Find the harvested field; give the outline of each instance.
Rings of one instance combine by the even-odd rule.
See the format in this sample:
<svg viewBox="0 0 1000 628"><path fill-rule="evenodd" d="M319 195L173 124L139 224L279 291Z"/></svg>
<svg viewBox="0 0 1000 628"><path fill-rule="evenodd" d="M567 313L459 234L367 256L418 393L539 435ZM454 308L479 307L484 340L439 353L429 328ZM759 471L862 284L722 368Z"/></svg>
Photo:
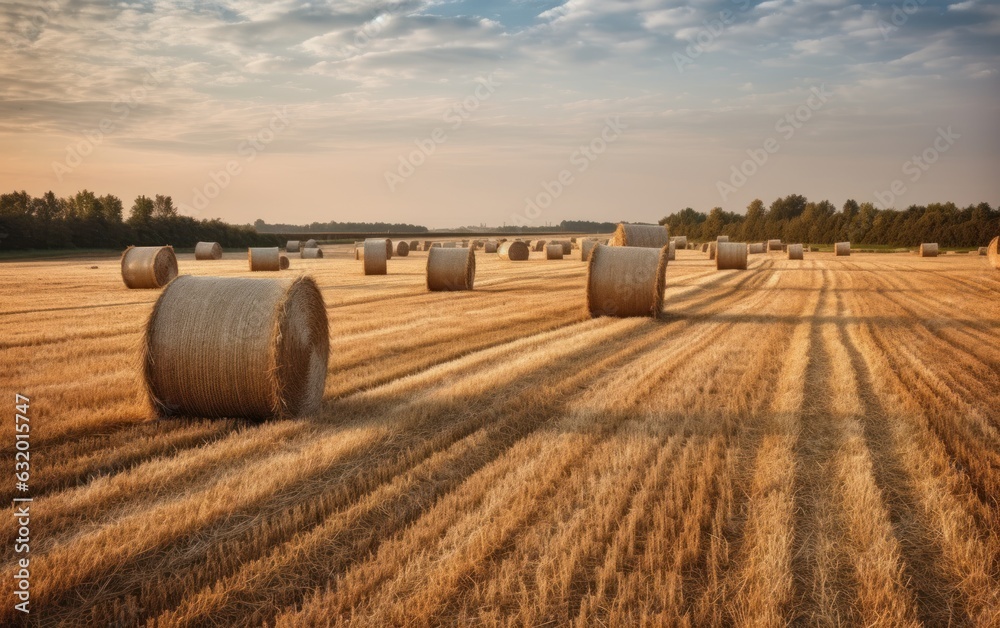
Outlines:
<svg viewBox="0 0 1000 628"><path fill-rule="evenodd" d="M997 626L1000 619L1000 273L979 255L811 254L801 261L759 255L750 257L747 271L720 271L699 251L678 250L669 264L661 318L590 318L584 306L587 264L547 264L544 250L515 265L479 251L474 292L427 292L425 251L392 258L390 275L364 275L351 245L327 245L324 259L298 259L281 277L311 274L322 291L330 326L330 355L322 409L313 417L257 423L239 420L152 419L143 396L139 349L146 320L160 292L127 290L116 256L5 262L0 277L0 368L6 389L32 398L31 621L41 626L360 625L783 625ZM0 626L22 621L12 607L15 527L3 524ZM179 274L248 277L245 251L206 265L179 253ZM4 460L13 460L14 422L0 427ZM7 503L16 495L9 481L2 486Z"/></svg>

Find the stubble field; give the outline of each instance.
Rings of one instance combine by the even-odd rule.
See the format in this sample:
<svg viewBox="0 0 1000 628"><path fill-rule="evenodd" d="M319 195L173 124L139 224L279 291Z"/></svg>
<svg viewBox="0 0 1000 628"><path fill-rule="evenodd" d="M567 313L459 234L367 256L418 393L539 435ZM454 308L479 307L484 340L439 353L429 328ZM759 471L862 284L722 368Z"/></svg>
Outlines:
<svg viewBox="0 0 1000 628"><path fill-rule="evenodd" d="M267 422L172 419L152 422L141 391L139 351L143 325L160 291L126 290L115 258L7 262L0 266L0 371L4 390L32 398L31 621L39 625L105 626L300 625L763 625L1000 625L1000 276L979 256L950 254L928 260L905 254L808 254L802 263L777 254L751 256L749 271L717 271L701 252L681 251L669 266L662 319L589 319L582 310L586 267L579 259L503 262L479 251L475 292L428 293L424 283L425 252L389 260L389 276L364 277L348 246L330 246L325 260L292 259L290 273L311 273L323 291L330 322L331 352L323 409L315 418ZM0 625L24 620L13 608L15 525L0 523ZM220 262L201 262L179 255L181 274L247 276L245 254L231 252ZM13 466L13 419L0 427L0 458ZM7 503L15 496L12 479L0 486Z"/></svg>

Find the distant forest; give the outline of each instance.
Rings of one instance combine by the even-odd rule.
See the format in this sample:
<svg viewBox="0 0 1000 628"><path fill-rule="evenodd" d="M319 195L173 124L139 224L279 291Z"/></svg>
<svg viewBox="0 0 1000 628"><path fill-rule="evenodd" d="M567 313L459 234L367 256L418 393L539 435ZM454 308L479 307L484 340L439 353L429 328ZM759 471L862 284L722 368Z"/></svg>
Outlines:
<svg viewBox="0 0 1000 628"><path fill-rule="evenodd" d="M830 201L810 202L802 195L791 195L774 200L768 208L759 198L749 204L745 214L729 212L717 207L706 214L687 207L658 221L668 226L671 235L685 235L694 240L708 240L720 235L728 235L732 241L748 242L776 239L791 243L829 244L840 241L849 241L856 244L914 247L925 242L935 242L944 247L975 247L987 245L993 237L1000 235L1000 208L995 209L985 202L961 208L950 202L908 206L905 210L878 209L871 203L858 203L853 200L846 201L839 212Z"/></svg>
<svg viewBox="0 0 1000 628"><path fill-rule="evenodd" d="M316 231L426 233L428 228L412 224L332 222L307 225L268 224L259 219L254 225L231 225L218 220L200 220L179 214L169 195L137 196L127 213L122 200L111 194L99 196L85 189L63 199L50 192L36 198L24 191L0 194L0 249L121 248L130 245L157 245L169 243L179 248L192 248L197 241L218 241L223 247L272 246L279 243L274 233ZM749 204L745 215L716 208L705 214L688 207L658 221L669 226L671 235L685 235L694 240L712 239L721 234L742 242L779 238L786 242L825 244L841 241L863 244L914 247L923 242L935 242L944 247L982 247L1000 232L1000 211L985 203L961 208L950 202L908 207L904 210L877 209L870 203L845 202L840 211L829 201L812 202L798 194L777 199L768 207L758 199ZM613 231L617 222L562 221L558 227L507 227L491 229L498 233L566 232L605 233Z"/></svg>

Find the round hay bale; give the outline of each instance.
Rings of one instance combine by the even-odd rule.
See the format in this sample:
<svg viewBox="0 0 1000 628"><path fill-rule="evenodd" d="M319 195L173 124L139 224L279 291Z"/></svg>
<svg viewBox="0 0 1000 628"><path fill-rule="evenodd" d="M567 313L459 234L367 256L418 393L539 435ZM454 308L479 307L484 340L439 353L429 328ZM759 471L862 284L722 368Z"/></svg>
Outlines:
<svg viewBox="0 0 1000 628"><path fill-rule="evenodd" d="M666 226L658 225L648 225L620 223L610 241L610 246L623 246L653 248L659 249L667 245L669 241L669 233Z"/></svg>
<svg viewBox="0 0 1000 628"><path fill-rule="evenodd" d="M431 248L442 248L442 243L440 242L434 242L433 244L432 242Z"/></svg>
<svg viewBox="0 0 1000 628"><path fill-rule="evenodd" d="M587 261L589 260L593 250L599 243L597 240L584 240L581 245L581 261Z"/></svg>
<svg viewBox="0 0 1000 628"><path fill-rule="evenodd" d="M465 239L461 241L461 248L468 248L469 246L469 240Z"/></svg>
<svg viewBox="0 0 1000 628"><path fill-rule="evenodd" d="M708 243L706 242L701 245L701 252L706 253L707 253L708 249Z"/></svg>
<svg viewBox="0 0 1000 628"><path fill-rule="evenodd" d="M365 241L363 252L363 265L364 275L387 275L387 248L384 239L371 239Z"/></svg>
<svg viewBox="0 0 1000 628"><path fill-rule="evenodd" d="M789 244L787 247L787 259L792 260L804 260L803 244Z"/></svg>
<svg viewBox="0 0 1000 628"><path fill-rule="evenodd" d="M717 251L718 243L716 242L710 242L708 249L708 255L710 260L716 259L717 255Z"/></svg>
<svg viewBox="0 0 1000 628"><path fill-rule="evenodd" d="M668 245L668 261L674 261L676 258L676 244L674 241L670 241Z"/></svg>
<svg viewBox="0 0 1000 628"><path fill-rule="evenodd" d="M423 241L423 251L424 249L426 251L430 249L433 243L432 241Z"/></svg>
<svg viewBox="0 0 1000 628"><path fill-rule="evenodd" d="M546 244L546 240L536 240L534 247L534 252L540 252L545 251Z"/></svg>
<svg viewBox="0 0 1000 628"><path fill-rule="evenodd" d="M615 247L598 245L591 251L588 267L586 298L586 309L592 317L603 316L616 316L620 317L641 316L657 317L661 313L665 284L668 250L666 245L659 250L648 247Z"/></svg>
<svg viewBox="0 0 1000 628"><path fill-rule="evenodd" d="M687 236L686 235L682 236L676 236L674 239L675 246L675 250L679 249L683 250L687 249L688 245Z"/></svg>
<svg viewBox="0 0 1000 628"><path fill-rule="evenodd" d="M284 270L289 268L290 264L289 258L286 255L282 254L279 259L279 266L280 270Z"/></svg>
<svg viewBox="0 0 1000 628"><path fill-rule="evenodd" d="M401 257L405 257L409 255L410 248L408 243L404 241L399 241L396 245L395 254Z"/></svg>
<svg viewBox="0 0 1000 628"><path fill-rule="evenodd" d="M528 246L524 242L518 241L511 241L503 243L499 246L497 252L501 260L509 261L521 261L528 260L530 252Z"/></svg>
<svg viewBox="0 0 1000 628"><path fill-rule="evenodd" d="M835 256L850 256L850 242L839 242L835 244Z"/></svg>
<svg viewBox="0 0 1000 628"><path fill-rule="evenodd" d="M158 289L166 285L178 275L178 269L176 257L171 246L136 247L130 246L123 252L120 263L123 282L130 289Z"/></svg>
<svg viewBox="0 0 1000 628"><path fill-rule="evenodd" d="M545 245L546 260L561 260L564 256L564 249L561 243L557 242Z"/></svg>
<svg viewBox="0 0 1000 628"><path fill-rule="evenodd" d="M448 241L443 244L443 248L457 248L457 242L453 241Z"/></svg>
<svg viewBox="0 0 1000 628"><path fill-rule="evenodd" d="M936 257L939 253L939 248L937 243L921 243L919 250L919 255L922 257Z"/></svg>
<svg viewBox="0 0 1000 628"><path fill-rule="evenodd" d="M721 242L723 243L713 243L716 247L716 262L717 270L725 270L730 269L747 270L748 247L742 243Z"/></svg>
<svg viewBox="0 0 1000 628"><path fill-rule="evenodd" d="M775 240L773 239L771 240L767 240L766 244L766 248L767 252L780 251L782 243L780 239Z"/></svg>
<svg viewBox="0 0 1000 628"><path fill-rule="evenodd" d="M721 235L716 237L716 243L730 242L729 241L729 236L725 235Z"/></svg>
<svg viewBox="0 0 1000 628"><path fill-rule="evenodd" d="M392 259L393 255L394 248L391 239L388 238L383 240L386 251L386 259Z"/></svg>
<svg viewBox="0 0 1000 628"><path fill-rule="evenodd" d="M363 244L360 246L356 246L354 251L355 255L355 260L361 261L363 258L364 249Z"/></svg>
<svg viewBox="0 0 1000 628"><path fill-rule="evenodd" d="M564 240L559 242L563 247L563 251L564 255L570 255L573 249L571 241Z"/></svg>
<svg viewBox="0 0 1000 628"><path fill-rule="evenodd" d="M996 269L1000 269L1000 236L998 236L993 238L987 248L987 255L989 263Z"/></svg>
<svg viewBox="0 0 1000 628"><path fill-rule="evenodd" d="M469 248L461 248L447 249L433 249L429 252L426 270L428 291L452 291L473 290L475 275L475 253Z"/></svg>
<svg viewBox="0 0 1000 628"><path fill-rule="evenodd" d="M313 279L306 277L286 280L182 276L170 285L159 298L147 322L143 346L144 383L149 401L157 416L232 417L258 419L293 417L317 411L322 400L329 352L328 322L323 298Z"/></svg>
<svg viewBox="0 0 1000 628"><path fill-rule="evenodd" d="M276 271L280 270L280 251L278 247L252 247L248 249L248 258L250 271Z"/></svg>
<svg viewBox="0 0 1000 628"><path fill-rule="evenodd" d="M195 249L195 260L218 260L222 258L222 248L218 242L197 242Z"/></svg>
<svg viewBox="0 0 1000 628"><path fill-rule="evenodd" d="M286 253L296 253L300 252L301 245L301 241L290 241L292 240L286 242Z"/></svg>
<svg viewBox="0 0 1000 628"><path fill-rule="evenodd" d="M497 253L499 246L498 242L494 240L490 240L485 242L484 249L485 253Z"/></svg>
<svg viewBox="0 0 1000 628"><path fill-rule="evenodd" d="M748 254L763 254L765 251L765 247L763 243L752 243L748 245Z"/></svg>
<svg viewBox="0 0 1000 628"><path fill-rule="evenodd" d="M420 242L416 240L414 240L409 242L408 246L411 251L419 251L420 249Z"/></svg>
<svg viewBox="0 0 1000 628"><path fill-rule="evenodd" d="M314 239L309 239L303 244L304 248L318 248L318 244L316 240Z"/></svg>
<svg viewBox="0 0 1000 628"><path fill-rule="evenodd" d="M988 247L979 247L978 250L978 255L982 256L986 256L988 253Z"/></svg>
<svg viewBox="0 0 1000 628"><path fill-rule="evenodd" d="M300 254L302 259L321 259L324 257L323 250L317 247L315 248L303 248Z"/></svg>

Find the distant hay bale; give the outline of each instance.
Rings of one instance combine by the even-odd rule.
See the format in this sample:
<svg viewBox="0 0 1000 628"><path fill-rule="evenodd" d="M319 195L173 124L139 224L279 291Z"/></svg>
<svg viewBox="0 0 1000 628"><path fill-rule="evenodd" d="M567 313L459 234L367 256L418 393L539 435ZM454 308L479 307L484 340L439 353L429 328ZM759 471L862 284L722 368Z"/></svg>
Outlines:
<svg viewBox="0 0 1000 628"><path fill-rule="evenodd" d="M790 260L804 260L803 245L801 244L789 244L787 247L787 258Z"/></svg>
<svg viewBox="0 0 1000 628"><path fill-rule="evenodd" d="M440 242L433 242L430 248L442 248L442 243Z"/></svg>
<svg viewBox="0 0 1000 628"><path fill-rule="evenodd" d="M292 240L286 242L286 253L299 253L301 246L301 241L290 241Z"/></svg>
<svg viewBox="0 0 1000 628"><path fill-rule="evenodd" d="M279 269L282 270L288 269L290 265L289 259L286 255L282 254L279 259Z"/></svg>
<svg viewBox="0 0 1000 628"><path fill-rule="evenodd" d="M939 248L937 243L922 243L919 248L919 256L924 257L936 257L939 253Z"/></svg>
<svg viewBox="0 0 1000 628"><path fill-rule="evenodd" d="M567 240L563 240L559 242L563 247L563 251L564 255L571 255L573 248L571 242Z"/></svg>
<svg viewBox="0 0 1000 628"><path fill-rule="evenodd" d="M748 245L748 254L763 254L765 251L765 247L763 243L752 243Z"/></svg>
<svg viewBox="0 0 1000 628"><path fill-rule="evenodd" d="M687 249L688 243L686 234L683 236L676 236L674 239L675 246L675 250L679 249L682 250Z"/></svg>
<svg viewBox="0 0 1000 628"><path fill-rule="evenodd" d="M581 245L581 261L588 261L594 248L600 243L596 240L589 239L583 241Z"/></svg>
<svg viewBox="0 0 1000 628"><path fill-rule="evenodd" d="M497 241L493 240L489 240L485 242L484 249L485 253L495 253L498 251L499 245Z"/></svg>
<svg viewBox="0 0 1000 628"><path fill-rule="evenodd" d="M303 244L304 248L318 248L318 244L316 240L314 239L309 239Z"/></svg>
<svg viewBox="0 0 1000 628"><path fill-rule="evenodd" d="M120 261L122 278L125 285L130 289L155 289L162 288L178 275L177 261L172 246L139 247L129 246L123 253Z"/></svg>
<svg viewBox="0 0 1000 628"><path fill-rule="evenodd" d="M420 249L420 242L416 240L414 240L409 242L408 246L411 251L419 251Z"/></svg>
<svg viewBox="0 0 1000 628"><path fill-rule="evenodd" d="M384 241L384 245L386 249L386 259L390 259L393 257L394 249L391 239L387 239L382 240Z"/></svg>
<svg viewBox="0 0 1000 628"><path fill-rule="evenodd" d="M252 247L248 249L248 259L250 271L276 271L280 270L280 249L277 247Z"/></svg>
<svg viewBox="0 0 1000 628"><path fill-rule="evenodd" d="M429 252L426 270L428 291L452 291L473 290L475 274L475 253L469 248L462 248L442 249L433 249Z"/></svg>
<svg viewBox="0 0 1000 628"><path fill-rule="evenodd" d="M536 240L534 246L534 252L540 252L544 251L547 243L545 240Z"/></svg>
<svg viewBox="0 0 1000 628"><path fill-rule="evenodd" d="M654 248L659 249L667 245L669 241L669 233L666 226L658 225L647 225L620 223L610 241L610 246L620 246Z"/></svg>
<svg viewBox="0 0 1000 628"><path fill-rule="evenodd" d="M978 255L982 256L986 256L988 253L988 247L979 247L978 250Z"/></svg>
<svg viewBox="0 0 1000 628"><path fill-rule="evenodd" d="M643 316L657 317L662 309L668 253L667 245L658 250L650 247L615 247L598 245L591 251L588 267L586 298L586 309L591 316L616 316L620 317Z"/></svg>
<svg viewBox="0 0 1000 628"><path fill-rule="evenodd" d="M466 240L462 240L461 244L461 248L468 248L469 246L469 240L465 239Z"/></svg>
<svg viewBox="0 0 1000 628"><path fill-rule="evenodd" d="M851 252L850 249L850 242L839 242L835 244L835 256L849 256Z"/></svg>
<svg viewBox="0 0 1000 628"><path fill-rule="evenodd" d="M709 244L706 242L701 245L701 252L706 253L707 253Z"/></svg>
<svg viewBox="0 0 1000 628"><path fill-rule="evenodd" d="M767 252L780 251L782 246L782 243L780 239L766 240L766 248Z"/></svg>
<svg viewBox="0 0 1000 628"><path fill-rule="evenodd" d="M1000 269L1000 235L992 239L987 249L988 262L996 269Z"/></svg>
<svg viewBox="0 0 1000 628"><path fill-rule="evenodd" d="M668 261L674 261L676 258L676 245L674 241L670 241L668 245Z"/></svg>
<svg viewBox="0 0 1000 628"><path fill-rule="evenodd" d="M502 244L498 247L497 252L500 259L508 261L521 261L528 260L530 252L526 243L519 241L510 241Z"/></svg>
<svg viewBox="0 0 1000 628"><path fill-rule="evenodd" d="M423 251L424 249L426 251L430 249L433 243L432 241L423 241Z"/></svg>
<svg viewBox="0 0 1000 628"><path fill-rule="evenodd" d="M256 419L287 418L316 412L322 402L329 351L328 321L323 298L313 279L306 277L286 280L184 276L177 279L161 294L147 322L143 346L143 374L147 396L157 416L227 417Z"/></svg>
<svg viewBox="0 0 1000 628"><path fill-rule="evenodd" d="M748 247L742 243L720 242L722 243L713 243L717 246L716 255L716 264L717 270L725 270L730 269L747 270Z"/></svg>
<svg viewBox="0 0 1000 628"><path fill-rule="evenodd" d="M324 257L323 250L317 247L315 248L303 248L300 254L301 258L306 259L321 259Z"/></svg>
<svg viewBox="0 0 1000 628"><path fill-rule="evenodd" d="M410 247L408 243L404 241L399 241L395 247L395 254L401 257L407 257L410 251Z"/></svg>
<svg viewBox="0 0 1000 628"><path fill-rule="evenodd" d="M717 242L710 242L708 248L708 256L710 260L714 260L717 256L717 252L718 244Z"/></svg>
<svg viewBox="0 0 1000 628"><path fill-rule="evenodd" d="M716 239L716 243L722 243L729 242L729 237L726 235L718 235Z"/></svg>
<svg viewBox="0 0 1000 628"><path fill-rule="evenodd" d="M364 275L387 275L387 248L384 239L370 239L365 241L362 258Z"/></svg>
<svg viewBox="0 0 1000 628"><path fill-rule="evenodd" d="M457 248L457 242L453 241L446 241L448 242L444 242L443 247L444 248Z"/></svg>
<svg viewBox="0 0 1000 628"><path fill-rule="evenodd" d="M363 244L363 242L361 246L356 246L354 250L355 256L355 260L362 260L364 252Z"/></svg>
<svg viewBox="0 0 1000 628"><path fill-rule="evenodd" d="M546 260L561 260L564 256L564 249L561 243L553 243L547 244L545 248L546 256Z"/></svg>
<svg viewBox="0 0 1000 628"><path fill-rule="evenodd" d="M222 258L222 248L218 242L197 242L195 249L195 260L218 260Z"/></svg>

